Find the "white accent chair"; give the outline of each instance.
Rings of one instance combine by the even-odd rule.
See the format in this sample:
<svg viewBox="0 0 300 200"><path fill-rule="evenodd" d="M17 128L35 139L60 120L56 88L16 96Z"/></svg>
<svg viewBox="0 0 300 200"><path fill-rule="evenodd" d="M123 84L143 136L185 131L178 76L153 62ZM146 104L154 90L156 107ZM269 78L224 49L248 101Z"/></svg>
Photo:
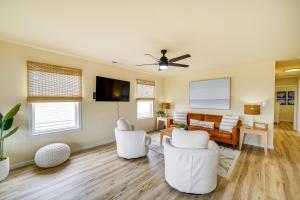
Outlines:
<svg viewBox="0 0 300 200"><path fill-rule="evenodd" d="M174 129L172 133L172 141L167 138L164 148L165 172L165 179L170 186L182 192L196 194L203 194L211 192L216 188L217 182L217 171L219 156L219 146L213 141L209 141L209 134L205 131L187 131L176 129Z"/></svg>
<svg viewBox="0 0 300 200"><path fill-rule="evenodd" d="M131 130L129 123L124 119L119 119L117 123L117 127L115 129L115 133L117 148L117 152L120 157L128 159L137 158L141 157L146 156L149 150L149 146L151 143L151 137L146 134L146 131L140 130L134 131L136 130Z"/></svg>

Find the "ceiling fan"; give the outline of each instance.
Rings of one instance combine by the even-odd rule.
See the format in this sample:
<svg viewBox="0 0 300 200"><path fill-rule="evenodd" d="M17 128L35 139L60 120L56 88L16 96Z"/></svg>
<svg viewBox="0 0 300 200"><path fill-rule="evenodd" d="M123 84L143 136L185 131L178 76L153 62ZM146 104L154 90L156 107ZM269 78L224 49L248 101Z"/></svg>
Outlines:
<svg viewBox="0 0 300 200"><path fill-rule="evenodd" d="M158 65L159 67L158 71L164 70L168 69L169 66L179 67L183 67L186 68L190 66L188 65L183 64L175 63L174 62L185 59L191 57L189 54L187 54L177 57L170 59L168 59L165 55L167 52L167 50L163 49L161 52L163 56L159 59L155 57L150 54L144 54L148 56L149 56L157 62L155 63L149 64L145 64L135 65L138 66L143 66L154 65Z"/></svg>

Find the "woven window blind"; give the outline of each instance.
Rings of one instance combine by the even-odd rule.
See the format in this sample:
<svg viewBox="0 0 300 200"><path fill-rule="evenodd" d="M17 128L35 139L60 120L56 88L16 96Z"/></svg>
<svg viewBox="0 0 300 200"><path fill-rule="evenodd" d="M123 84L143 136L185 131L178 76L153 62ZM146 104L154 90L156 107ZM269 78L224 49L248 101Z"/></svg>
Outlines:
<svg viewBox="0 0 300 200"><path fill-rule="evenodd" d="M33 102L48 101L82 101L82 74L81 69L78 69L53 65L29 61L27 63L28 93L28 101Z"/></svg>
<svg viewBox="0 0 300 200"><path fill-rule="evenodd" d="M137 98L135 99L154 99L155 97L154 90L155 86L155 82L151 81L137 79Z"/></svg>

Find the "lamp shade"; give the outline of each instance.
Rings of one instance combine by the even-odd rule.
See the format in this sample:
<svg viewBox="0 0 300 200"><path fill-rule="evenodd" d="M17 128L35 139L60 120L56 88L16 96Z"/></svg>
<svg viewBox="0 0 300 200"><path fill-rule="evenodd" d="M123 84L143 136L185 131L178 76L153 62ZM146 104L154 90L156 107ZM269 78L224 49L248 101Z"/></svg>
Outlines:
<svg viewBox="0 0 300 200"><path fill-rule="evenodd" d="M165 103L167 102L163 103L162 102L161 107L163 109L170 109L170 103Z"/></svg>
<svg viewBox="0 0 300 200"><path fill-rule="evenodd" d="M260 105L253 105L245 104L244 107L244 114L251 115L260 115Z"/></svg>

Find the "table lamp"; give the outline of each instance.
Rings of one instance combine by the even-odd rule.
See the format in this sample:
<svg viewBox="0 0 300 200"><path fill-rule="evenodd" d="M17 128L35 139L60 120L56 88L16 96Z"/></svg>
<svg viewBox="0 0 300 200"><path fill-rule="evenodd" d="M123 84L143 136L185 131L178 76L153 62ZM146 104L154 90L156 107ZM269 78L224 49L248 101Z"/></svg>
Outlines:
<svg viewBox="0 0 300 200"><path fill-rule="evenodd" d="M244 107L244 114L252 116L251 117L249 121L248 121L247 125L252 127L254 122L253 117L253 115L260 115L260 105L255 105L245 104Z"/></svg>
<svg viewBox="0 0 300 200"><path fill-rule="evenodd" d="M170 109L171 105L170 103L164 102L165 103L161 103L161 108L164 109L165 112L165 116L167 116L167 110Z"/></svg>

